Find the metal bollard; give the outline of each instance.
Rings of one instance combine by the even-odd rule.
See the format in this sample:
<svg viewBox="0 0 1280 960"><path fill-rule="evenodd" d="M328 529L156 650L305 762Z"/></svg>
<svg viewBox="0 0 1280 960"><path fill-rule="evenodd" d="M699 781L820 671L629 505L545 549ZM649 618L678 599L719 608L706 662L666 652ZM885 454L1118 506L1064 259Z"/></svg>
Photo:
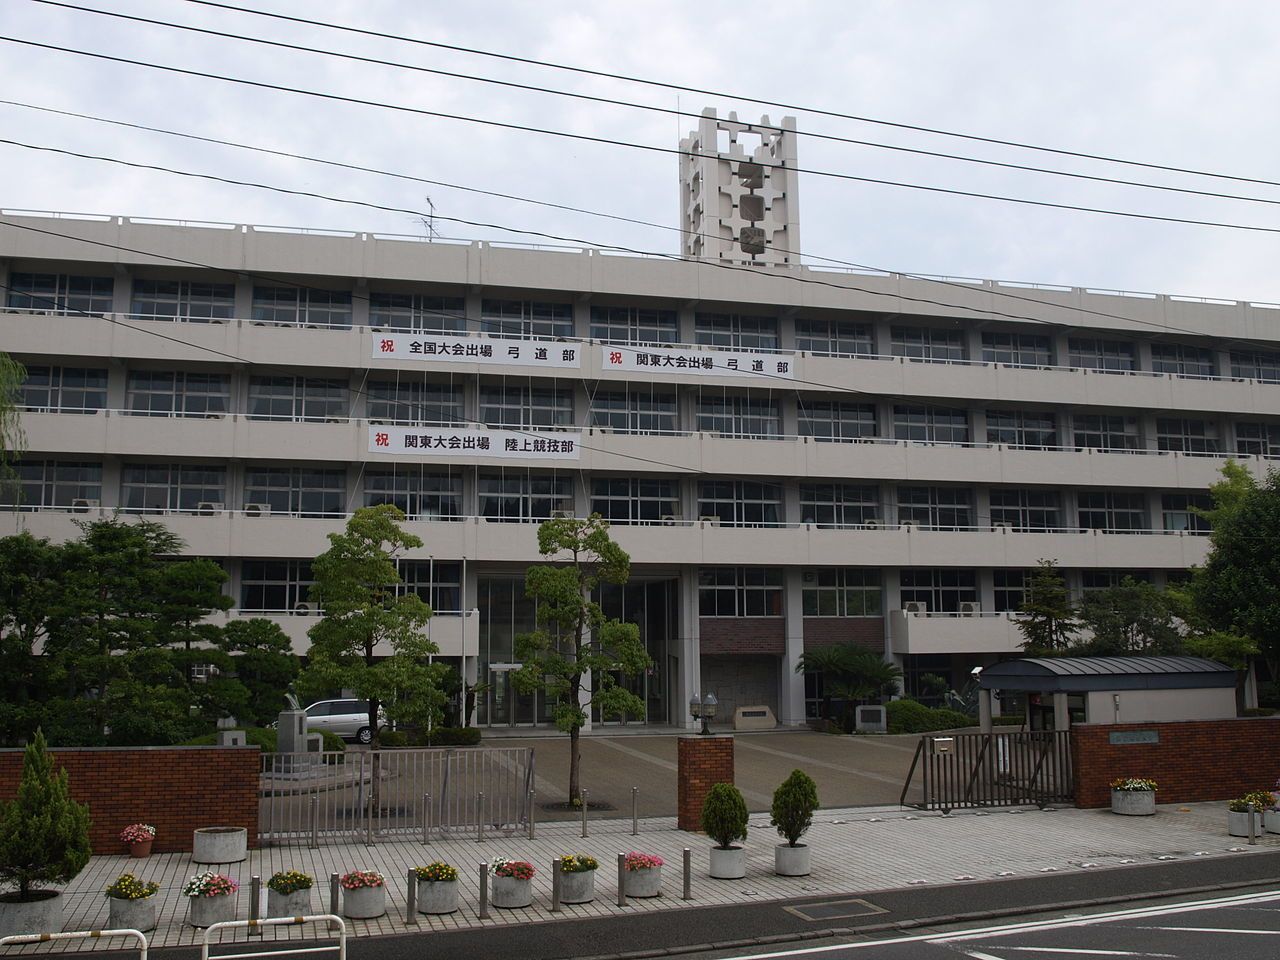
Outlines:
<svg viewBox="0 0 1280 960"><path fill-rule="evenodd" d="M331 874L330 881L330 898L329 913L333 915L339 915L339 885L340 881L339 874L335 872Z"/></svg>
<svg viewBox="0 0 1280 960"><path fill-rule="evenodd" d="M617 855L617 906L622 907L627 906L627 897L625 892L626 856L623 852Z"/></svg>
<svg viewBox="0 0 1280 960"><path fill-rule="evenodd" d="M528 791L528 839L532 840L536 839L536 827L535 823L536 817L536 791L532 789Z"/></svg>
<svg viewBox="0 0 1280 960"><path fill-rule="evenodd" d="M581 836L585 839L588 835L588 827L587 823L588 817L588 792L585 788L580 790L581 806L581 819L582 823L581 830Z"/></svg>
<svg viewBox="0 0 1280 960"><path fill-rule="evenodd" d="M683 888L682 899L687 900L692 899L691 888L691 849L687 847L683 849Z"/></svg>
<svg viewBox="0 0 1280 960"><path fill-rule="evenodd" d="M562 863L559 858L555 858L552 862L551 870L552 876L552 896L550 912L560 912L561 908L562 880Z"/></svg>
<svg viewBox="0 0 1280 960"><path fill-rule="evenodd" d="M414 868L409 868L407 874L407 889L405 925L417 925L417 877Z"/></svg>
<svg viewBox="0 0 1280 960"><path fill-rule="evenodd" d="M310 849L319 849L318 834L318 811L319 799L317 795L312 795L310 799Z"/></svg>
<svg viewBox="0 0 1280 960"><path fill-rule="evenodd" d="M490 918L488 907L489 903L488 866L485 862L479 865L480 879L480 885L478 918L482 920Z"/></svg>
<svg viewBox="0 0 1280 960"><path fill-rule="evenodd" d="M484 793L480 791L477 795L477 823L478 833L477 842L482 842L484 839Z"/></svg>
<svg viewBox="0 0 1280 960"><path fill-rule="evenodd" d="M431 825L431 811L430 807L431 801L431 794L426 792L423 796L423 843L428 844Z"/></svg>
<svg viewBox="0 0 1280 960"><path fill-rule="evenodd" d="M261 876L252 874L250 885L249 923L249 936L262 936L262 928L258 924L261 912Z"/></svg>
<svg viewBox="0 0 1280 960"><path fill-rule="evenodd" d="M1248 821L1248 844L1253 845L1257 844L1255 813L1255 804L1251 802L1247 805Z"/></svg>
<svg viewBox="0 0 1280 960"><path fill-rule="evenodd" d="M638 786L632 786L632 836L638 835Z"/></svg>

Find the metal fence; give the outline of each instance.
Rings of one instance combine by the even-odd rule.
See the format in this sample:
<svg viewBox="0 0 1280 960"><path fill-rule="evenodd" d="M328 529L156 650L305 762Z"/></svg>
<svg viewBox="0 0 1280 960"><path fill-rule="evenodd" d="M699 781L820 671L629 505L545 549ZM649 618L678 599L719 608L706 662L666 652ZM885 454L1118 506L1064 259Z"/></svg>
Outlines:
<svg viewBox="0 0 1280 960"><path fill-rule="evenodd" d="M533 748L473 748L469 749L415 749L263 755L259 784L259 841L267 844L373 841L385 837L480 829L514 833L528 828L534 772Z"/></svg>
<svg viewBox="0 0 1280 960"><path fill-rule="evenodd" d="M956 808L1024 805L1071 801L1074 797L1070 731L1020 731L921 736L900 800L900 804L947 812ZM919 800L907 799L918 782Z"/></svg>

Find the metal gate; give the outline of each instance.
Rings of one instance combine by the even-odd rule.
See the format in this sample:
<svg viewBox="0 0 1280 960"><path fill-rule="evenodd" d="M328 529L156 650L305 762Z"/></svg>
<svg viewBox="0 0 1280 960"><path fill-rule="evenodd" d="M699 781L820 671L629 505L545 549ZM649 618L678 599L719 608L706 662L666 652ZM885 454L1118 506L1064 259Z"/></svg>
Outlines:
<svg viewBox="0 0 1280 960"><path fill-rule="evenodd" d="M259 783L259 841L268 844L343 842L409 835L423 836L425 831L475 830L482 822L487 829L512 833L528 827L534 772L533 748L475 748L471 749L410 749L263 755Z"/></svg>
<svg viewBox="0 0 1280 960"><path fill-rule="evenodd" d="M1024 805L1034 803L1043 807L1049 803L1071 801L1074 797L1070 731L1020 731L921 736L900 800L901 805L946 812L956 808ZM917 782L920 790L918 800L907 799Z"/></svg>

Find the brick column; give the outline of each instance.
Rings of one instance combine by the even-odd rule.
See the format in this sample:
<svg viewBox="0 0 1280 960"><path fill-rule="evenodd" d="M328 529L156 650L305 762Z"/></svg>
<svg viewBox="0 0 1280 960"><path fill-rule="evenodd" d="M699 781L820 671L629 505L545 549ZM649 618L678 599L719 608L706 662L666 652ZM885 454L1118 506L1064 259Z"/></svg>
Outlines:
<svg viewBox="0 0 1280 960"><path fill-rule="evenodd" d="M701 830L701 810L707 794L715 783L734 783L734 738L730 735L700 736L694 735L678 737L678 829L693 832Z"/></svg>

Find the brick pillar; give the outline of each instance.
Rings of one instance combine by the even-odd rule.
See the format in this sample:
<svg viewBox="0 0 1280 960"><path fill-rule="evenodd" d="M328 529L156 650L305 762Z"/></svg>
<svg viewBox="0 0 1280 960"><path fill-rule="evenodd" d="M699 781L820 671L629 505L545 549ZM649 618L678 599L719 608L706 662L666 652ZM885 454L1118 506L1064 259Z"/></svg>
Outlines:
<svg viewBox="0 0 1280 960"><path fill-rule="evenodd" d="M678 829L693 832L701 830L700 816L703 804L710 789L716 783L734 783L734 739L732 735L701 736L700 735L678 737Z"/></svg>

